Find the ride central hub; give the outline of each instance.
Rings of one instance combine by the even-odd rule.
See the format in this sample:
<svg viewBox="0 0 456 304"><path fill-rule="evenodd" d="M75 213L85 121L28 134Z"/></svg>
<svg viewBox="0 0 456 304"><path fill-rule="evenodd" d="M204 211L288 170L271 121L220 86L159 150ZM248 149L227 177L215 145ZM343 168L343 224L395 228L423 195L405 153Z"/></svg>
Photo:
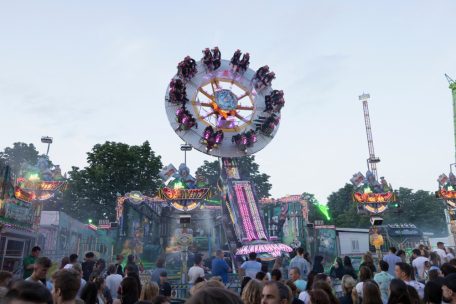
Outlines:
<svg viewBox="0 0 456 304"><path fill-rule="evenodd" d="M236 109L238 102L237 96L229 90L227 89L223 89L215 92L215 102L219 109L225 111L231 111L236 110Z"/></svg>

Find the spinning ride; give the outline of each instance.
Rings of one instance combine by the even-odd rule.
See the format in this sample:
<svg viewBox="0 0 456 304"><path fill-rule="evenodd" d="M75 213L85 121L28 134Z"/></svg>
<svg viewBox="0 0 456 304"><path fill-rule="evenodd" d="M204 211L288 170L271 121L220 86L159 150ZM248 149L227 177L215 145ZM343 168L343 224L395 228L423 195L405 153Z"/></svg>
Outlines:
<svg viewBox="0 0 456 304"><path fill-rule="evenodd" d="M166 92L165 105L169 121L176 133L185 141L201 152L218 157L240 157L258 152L266 146L272 139L277 131L280 121L280 111L284 103L283 92L271 88L270 83L275 76L273 72L269 72L269 67L265 66L255 72L248 67L249 63L247 58L241 63L236 52L231 61L221 60L215 64L203 58L199 63L188 57L178 65L178 72L171 81Z"/></svg>
<svg viewBox="0 0 456 304"><path fill-rule="evenodd" d="M369 153L369 157L367 160L367 171L365 177L361 172L355 173L350 180L355 187L355 190L353 194L353 201L358 203L358 210L361 214L367 212L370 216L382 214L388 207L389 203L396 201L396 197L391 186L384 177L380 177L380 183L378 180L377 167L376 167L380 160L375 154L368 106L369 94L364 94L358 97L361 102L362 100Z"/></svg>
<svg viewBox="0 0 456 304"><path fill-rule="evenodd" d="M255 71L249 68L250 62L250 55L237 50L229 61L222 59L220 50L216 47L211 50L207 48L203 50L203 58L198 62L188 56L178 64L178 72L171 80L166 92L165 103L166 112L171 125L180 138L201 152L222 158L222 172L221 181L224 189L223 218L224 229L232 252L239 255L254 251L276 257L283 252L291 252L291 247L271 241L258 208L258 200L252 183L240 176L235 158L253 154L264 148L274 137L280 124L281 110L284 105L283 91L271 89L271 83L275 76L268 66L264 66Z"/></svg>

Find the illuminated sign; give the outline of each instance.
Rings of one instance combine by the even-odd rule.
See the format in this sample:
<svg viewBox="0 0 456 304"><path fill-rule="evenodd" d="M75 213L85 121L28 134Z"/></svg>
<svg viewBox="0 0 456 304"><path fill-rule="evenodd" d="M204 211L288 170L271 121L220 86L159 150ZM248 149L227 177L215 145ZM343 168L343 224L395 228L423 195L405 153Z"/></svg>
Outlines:
<svg viewBox="0 0 456 304"><path fill-rule="evenodd" d="M456 200L456 191L448 190L440 189L442 190L437 191L436 193L437 197L447 200Z"/></svg>
<svg viewBox="0 0 456 304"><path fill-rule="evenodd" d="M386 203L395 201L396 199L394 192L378 193L366 193L354 192L353 197L354 201L360 203Z"/></svg>
<svg viewBox="0 0 456 304"><path fill-rule="evenodd" d="M165 188L160 189L160 197L166 200L174 201L177 200L201 200L209 198L210 194L209 188L193 189L173 189L165 187Z"/></svg>

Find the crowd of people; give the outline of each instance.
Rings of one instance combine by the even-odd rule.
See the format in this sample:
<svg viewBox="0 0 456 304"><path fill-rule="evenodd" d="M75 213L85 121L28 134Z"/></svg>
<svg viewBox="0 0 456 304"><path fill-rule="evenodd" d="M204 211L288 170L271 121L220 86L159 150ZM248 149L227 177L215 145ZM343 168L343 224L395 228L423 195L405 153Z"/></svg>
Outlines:
<svg viewBox="0 0 456 304"><path fill-rule="evenodd" d="M232 269L225 259L223 251L218 250L208 267L204 265L202 256L196 255L193 266L188 270L189 294L186 303L193 304L213 303L276 304L410 304L436 304L445 303L456 304L456 261L453 251L439 242L437 250L432 251L423 244L413 250L409 260L403 251L392 247L382 259L376 262L370 252L366 253L358 269L354 269L350 257L337 257L327 273L325 273L323 256L315 256L313 260L301 247L297 249L292 259L285 264L282 258L276 258L273 267L258 258L253 251L239 267L240 291L234 291L228 288L228 274ZM62 259L58 270L48 278L48 272L52 264L49 258L40 256L40 247L34 247L31 255L24 260L24 278L16 281L10 272L0 272L0 300L6 304L37 303L72 304L137 304L172 303L172 286L168 281L165 261L162 257L157 260L155 268L144 281L145 270L137 264L133 255L127 257L127 263L123 265L124 256L117 256L117 262L107 265L103 259L97 259L92 252L86 253L83 263L79 263L79 255L73 254ZM142 283L139 275L142 271Z"/></svg>

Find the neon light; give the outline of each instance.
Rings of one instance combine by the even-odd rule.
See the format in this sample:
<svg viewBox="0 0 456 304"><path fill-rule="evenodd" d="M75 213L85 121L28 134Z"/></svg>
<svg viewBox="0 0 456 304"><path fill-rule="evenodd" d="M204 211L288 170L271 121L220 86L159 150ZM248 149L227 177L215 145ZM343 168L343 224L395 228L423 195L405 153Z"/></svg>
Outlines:
<svg viewBox="0 0 456 304"><path fill-rule="evenodd" d="M439 191L437 191L437 196L443 199L449 200L453 200L456 199L456 191L453 191L449 189L451 187L448 187L449 191L442 189Z"/></svg>
<svg viewBox="0 0 456 304"><path fill-rule="evenodd" d="M393 192L379 193L366 193L354 192L353 197L355 202L364 203L382 203L395 201L395 196Z"/></svg>
<svg viewBox="0 0 456 304"><path fill-rule="evenodd" d="M331 217L329 213L329 207L325 205L321 204L316 204L317 207L320 212L325 216L326 220L330 220L331 218Z"/></svg>
<svg viewBox="0 0 456 304"><path fill-rule="evenodd" d="M261 253L268 253L276 257L276 256L280 256L282 252L291 252L292 248L291 247L284 244L278 243L271 243L267 244L262 244L246 245L240 248L236 251L236 255L246 255L250 253L250 252Z"/></svg>
<svg viewBox="0 0 456 304"><path fill-rule="evenodd" d="M247 199L250 207L250 211L252 215L252 216L259 239L267 239L261 219L258 210L258 208L255 201L252 190L249 183L245 182L244 184L243 182L243 187L247 195Z"/></svg>
<svg viewBox="0 0 456 304"><path fill-rule="evenodd" d="M255 235L253 227L251 221L251 219L242 190L241 186L235 183L234 188L236 193L236 197L238 201L241 213L241 216L244 228L248 239L251 240L257 239Z"/></svg>

